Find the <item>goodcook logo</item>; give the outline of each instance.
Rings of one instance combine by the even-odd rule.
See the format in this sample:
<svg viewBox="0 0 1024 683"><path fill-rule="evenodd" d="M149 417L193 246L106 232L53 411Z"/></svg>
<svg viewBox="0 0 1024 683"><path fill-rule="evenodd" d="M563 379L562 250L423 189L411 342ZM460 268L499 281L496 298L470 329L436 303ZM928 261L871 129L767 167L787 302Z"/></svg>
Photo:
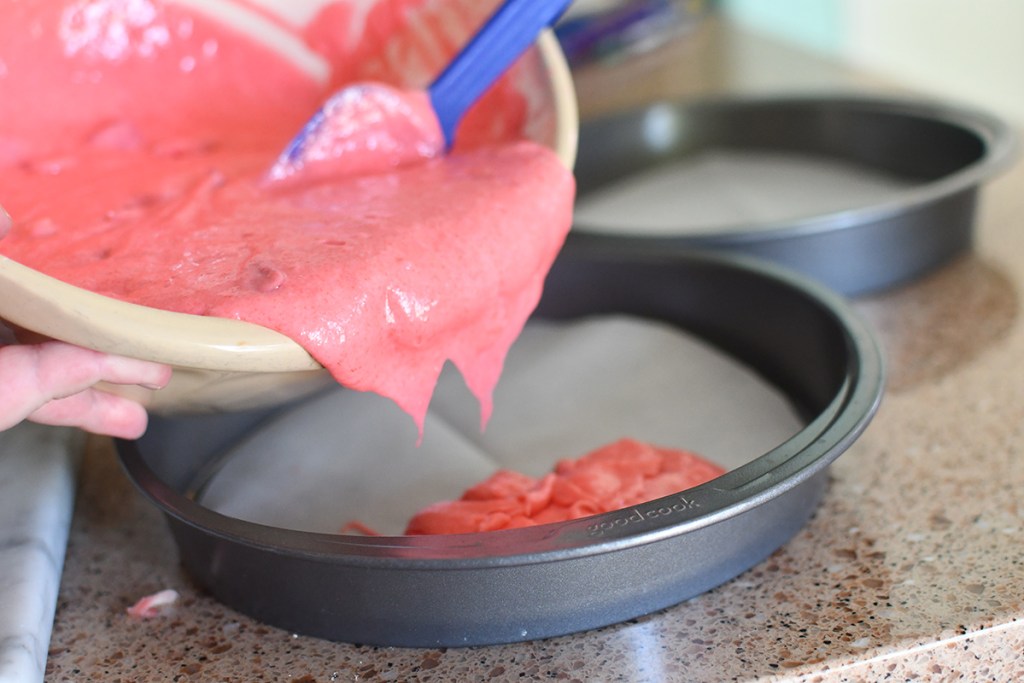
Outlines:
<svg viewBox="0 0 1024 683"><path fill-rule="evenodd" d="M645 510L638 508L633 508L620 516L591 525L587 527L587 534L592 537L600 537L611 531L651 519L659 518L686 511L701 508L699 503L684 496L680 495L673 502L667 501L658 507Z"/></svg>

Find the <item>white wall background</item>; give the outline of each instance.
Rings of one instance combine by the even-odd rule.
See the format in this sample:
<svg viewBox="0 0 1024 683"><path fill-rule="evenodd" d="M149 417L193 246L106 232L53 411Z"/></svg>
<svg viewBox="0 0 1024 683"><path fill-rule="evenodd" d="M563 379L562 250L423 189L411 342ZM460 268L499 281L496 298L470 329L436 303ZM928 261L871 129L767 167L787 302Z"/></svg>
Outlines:
<svg viewBox="0 0 1024 683"><path fill-rule="evenodd" d="M987 108L1018 123L1024 123L1024 0L722 0L721 7L726 17L746 27L872 71L918 91Z"/></svg>

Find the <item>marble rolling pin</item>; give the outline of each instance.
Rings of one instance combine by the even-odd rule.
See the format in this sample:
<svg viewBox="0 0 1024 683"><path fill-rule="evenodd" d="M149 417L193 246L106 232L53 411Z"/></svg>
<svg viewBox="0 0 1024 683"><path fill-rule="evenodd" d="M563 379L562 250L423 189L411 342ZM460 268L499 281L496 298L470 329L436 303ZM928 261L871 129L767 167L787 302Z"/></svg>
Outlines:
<svg viewBox="0 0 1024 683"><path fill-rule="evenodd" d="M85 435L76 430L24 423L0 434L0 683L42 683L73 507L76 466Z"/></svg>

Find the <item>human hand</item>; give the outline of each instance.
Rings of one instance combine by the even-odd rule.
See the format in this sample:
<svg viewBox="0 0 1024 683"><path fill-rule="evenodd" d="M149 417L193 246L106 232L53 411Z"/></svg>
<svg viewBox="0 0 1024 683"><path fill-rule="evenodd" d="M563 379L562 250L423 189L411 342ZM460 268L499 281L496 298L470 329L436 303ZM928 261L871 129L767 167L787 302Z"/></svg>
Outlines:
<svg viewBox="0 0 1024 683"><path fill-rule="evenodd" d="M135 401L93 387L101 381L119 384L135 384L155 389L164 387L170 379L171 369L167 366L151 362L110 355L57 341L45 341L40 343L0 345L0 432L26 420L42 424L79 427L90 432L125 438L136 438L145 431L148 419L145 409Z"/></svg>

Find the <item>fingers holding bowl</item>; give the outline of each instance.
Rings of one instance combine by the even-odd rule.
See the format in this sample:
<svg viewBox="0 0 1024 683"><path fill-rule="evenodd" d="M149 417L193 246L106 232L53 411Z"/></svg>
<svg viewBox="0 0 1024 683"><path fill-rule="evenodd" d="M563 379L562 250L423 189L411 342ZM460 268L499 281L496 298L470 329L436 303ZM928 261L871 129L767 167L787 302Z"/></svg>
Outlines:
<svg viewBox="0 0 1024 683"><path fill-rule="evenodd" d="M26 419L43 424L80 427L87 431L126 438L137 437L145 431L147 420L146 411L138 402L97 389L95 385L101 382L123 385L135 384L153 389L165 386L171 378L171 368L157 363L106 354L56 341L0 346L0 384L6 388L0 395L0 429L7 429Z"/></svg>

